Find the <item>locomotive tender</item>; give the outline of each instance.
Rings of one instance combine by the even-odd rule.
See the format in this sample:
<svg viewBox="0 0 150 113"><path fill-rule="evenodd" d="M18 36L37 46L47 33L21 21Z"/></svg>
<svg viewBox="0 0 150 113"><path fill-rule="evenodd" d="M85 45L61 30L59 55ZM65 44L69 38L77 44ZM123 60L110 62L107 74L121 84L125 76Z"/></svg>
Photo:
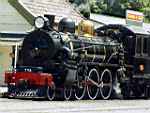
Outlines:
<svg viewBox="0 0 150 113"><path fill-rule="evenodd" d="M139 97L140 96L149 96L149 79L147 75L143 75L147 77L142 79L142 75L134 78L136 65L140 65L140 71L145 71L144 66L148 66L150 63L144 64L146 62L142 61L138 64L135 57L133 61L134 53L133 46L135 45L134 34L123 27L104 26L97 30L98 36L93 36L93 25L88 21L83 21L79 28L79 32L80 32L78 36L75 35L75 24L72 20L65 18L60 21L58 28L59 31L53 30L51 26L51 18L42 17L40 16L35 19L35 25L36 29L26 35L24 39L22 47L20 53L18 57L17 67L10 73L6 71L5 80L8 85L8 95L15 97L19 96L24 97L47 97L50 101L59 96L63 96L66 101L74 97L79 100L84 98L87 96L91 99L101 98L104 99L108 99L115 95L119 95L122 94L125 98L133 96ZM123 34L121 30L123 29L124 28L126 32ZM124 39L124 34L129 33L126 37ZM143 83L141 83L141 76Z"/></svg>

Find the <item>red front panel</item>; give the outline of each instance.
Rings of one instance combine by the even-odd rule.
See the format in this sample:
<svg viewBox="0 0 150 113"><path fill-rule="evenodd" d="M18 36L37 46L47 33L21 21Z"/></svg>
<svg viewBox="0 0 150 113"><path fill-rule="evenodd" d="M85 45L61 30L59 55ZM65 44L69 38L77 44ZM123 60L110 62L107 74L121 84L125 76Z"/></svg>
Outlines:
<svg viewBox="0 0 150 113"><path fill-rule="evenodd" d="M29 84L32 85L38 86L51 85L53 81L53 78L51 74L45 73L41 73L27 72L14 72L12 73L5 73L5 82L8 83L13 82L17 85L19 81L19 80L23 79L21 80L28 80Z"/></svg>

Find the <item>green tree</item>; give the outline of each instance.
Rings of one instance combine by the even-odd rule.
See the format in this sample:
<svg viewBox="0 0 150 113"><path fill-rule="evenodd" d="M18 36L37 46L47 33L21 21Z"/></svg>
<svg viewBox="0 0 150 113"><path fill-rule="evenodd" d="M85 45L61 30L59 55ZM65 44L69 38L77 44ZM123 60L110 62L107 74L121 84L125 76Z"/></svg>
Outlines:
<svg viewBox="0 0 150 113"><path fill-rule="evenodd" d="M91 10L90 9L90 5L88 1L89 0L70 0L71 4L72 2L73 4L80 12L84 17L89 18L90 16Z"/></svg>
<svg viewBox="0 0 150 113"><path fill-rule="evenodd" d="M100 13L101 11L96 1L95 0L91 0L89 1L91 13Z"/></svg>

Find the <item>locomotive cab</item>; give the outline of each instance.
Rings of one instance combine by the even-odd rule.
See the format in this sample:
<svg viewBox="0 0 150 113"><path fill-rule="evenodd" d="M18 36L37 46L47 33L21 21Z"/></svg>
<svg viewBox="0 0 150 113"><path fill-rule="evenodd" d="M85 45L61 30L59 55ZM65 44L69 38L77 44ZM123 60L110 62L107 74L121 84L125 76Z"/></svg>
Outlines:
<svg viewBox="0 0 150 113"><path fill-rule="evenodd" d="M127 27L130 31L134 33L134 36L130 38L130 36L127 42L127 46L125 46L126 50L129 50L125 52L126 59L128 64L132 66L131 70L128 72L130 72L127 77L129 79L122 82L126 84L123 84L123 86L125 88L122 88L127 90L122 92L125 98L132 97L140 98L143 97L149 97L150 95L150 44L149 46L150 40L150 34L146 31L145 31L141 28ZM138 30L139 29L141 30Z"/></svg>
<svg viewBox="0 0 150 113"><path fill-rule="evenodd" d="M126 75L121 81L121 86L122 94L124 98L135 97L146 97L150 96L150 47L149 42L150 44L150 34L149 32L144 30L143 28L131 26L113 25L106 25L96 30L98 35L107 35L113 38L113 39L117 39L119 42L123 44L124 50L124 60L126 71Z"/></svg>
<svg viewBox="0 0 150 113"><path fill-rule="evenodd" d="M146 74L150 73L150 69L149 71L150 65L150 50L149 52L150 44L149 46L150 40L150 36L148 35L137 35L136 38L135 53L135 57L134 55L135 61L134 60L135 64L134 62L135 66L135 73L140 74L140 73L144 74L142 73Z"/></svg>
<svg viewBox="0 0 150 113"><path fill-rule="evenodd" d="M136 34L136 38L135 51L135 55L133 61L134 69L134 73L132 77L131 84L132 82L132 89L134 96L138 97L145 96L147 97L150 96L150 34Z"/></svg>

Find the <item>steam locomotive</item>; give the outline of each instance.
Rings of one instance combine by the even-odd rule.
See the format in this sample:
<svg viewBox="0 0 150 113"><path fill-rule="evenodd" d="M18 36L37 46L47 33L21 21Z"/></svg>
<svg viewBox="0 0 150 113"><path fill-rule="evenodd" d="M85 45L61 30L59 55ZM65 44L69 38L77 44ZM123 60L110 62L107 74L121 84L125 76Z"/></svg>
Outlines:
<svg viewBox="0 0 150 113"><path fill-rule="evenodd" d="M72 20L67 18L63 18L60 22L58 26L58 32L51 27L53 18L39 16L35 20L35 25L36 29L32 31L25 36L24 40L17 59L17 64L12 72L6 72L5 77L5 81L8 85L8 97L45 97L52 100L58 97L62 97L66 100L73 98L80 100L87 97L93 100L97 98L108 99L115 95L121 95L125 98L132 97L132 96L139 97L143 96L145 97L149 97L150 89L149 87L150 81L148 69L144 69L149 67L149 59L142 58L144 56L136 57L135 52L136 38L135 34L126 28L120 25L110 25L101 27L96 30L97 35L93 37L93 26L88 20L82 21L79 27L79 36L75 35L75 24ZM148 49L145 51L148 52Z"/></svg>

